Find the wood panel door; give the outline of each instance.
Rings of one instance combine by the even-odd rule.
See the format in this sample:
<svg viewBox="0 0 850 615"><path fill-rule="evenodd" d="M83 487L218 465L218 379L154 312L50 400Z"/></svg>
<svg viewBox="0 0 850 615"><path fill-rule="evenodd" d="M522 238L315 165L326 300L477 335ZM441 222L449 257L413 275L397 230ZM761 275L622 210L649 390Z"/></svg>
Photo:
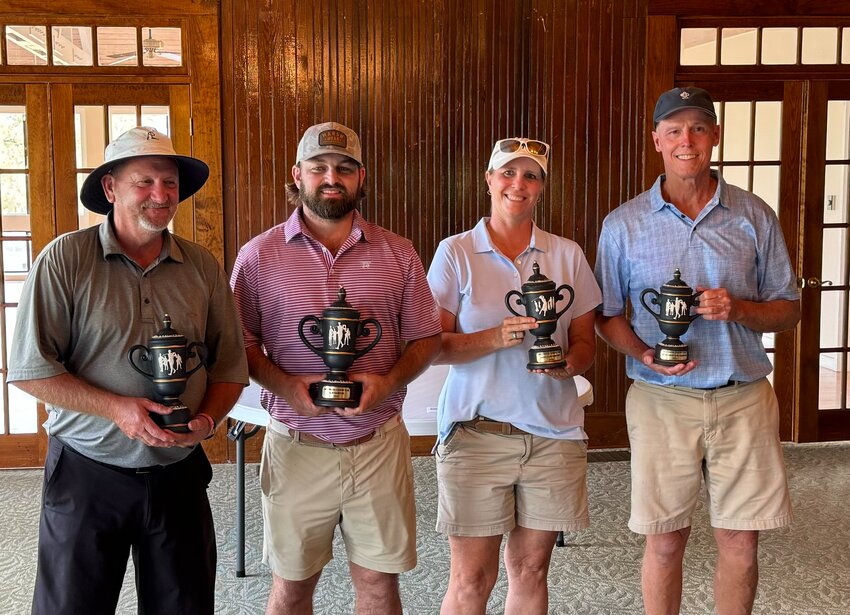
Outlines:
<svg viewBox="0 0 850 615"><path fill-rule="evenodd" d="M136 125L151 125L170 135L178 152L190 154L189 85L14 84L0 86L0 137L4 144L0 156L0 246L0 268L2 309L0 313L0 370L4 376L0 393L0 467L30 467L42 465L46 451L46 434L40 426L46 417L43 405L6 382L8 359L20 291L34 259L47 243L60 234L101 222L103 218L84 209L78 200L79 188L88 173L102 163L106 143L125 130ZM194 236L193 200L181 204L173 224L175 232L190 238Z"/></svg>

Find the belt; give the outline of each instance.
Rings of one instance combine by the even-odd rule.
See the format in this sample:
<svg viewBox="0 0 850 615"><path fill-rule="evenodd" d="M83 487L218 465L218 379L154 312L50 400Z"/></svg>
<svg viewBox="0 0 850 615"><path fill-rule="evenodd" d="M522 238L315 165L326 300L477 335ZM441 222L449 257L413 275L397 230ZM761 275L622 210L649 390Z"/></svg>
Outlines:
<svg viewBox="0 0 850 615"><path fill-rule="evenodd" d="M741 384L747 384L743 381L730 380L725 383L715 387L693 387L700 390L706 390L711 391L725 388Z"/></svg>
<svg viewBox="0 0 850 615"><path fill-rule="evenodd" d="M460 422L462 426L475 429L482 432L502 434L503 435L534 435L517 427L508 422L495 421L491 419L481 416L479 416L471 420Z"/></svg>
<svg viewBox="0 0 850 615"><path fill-rule="evenodd" d="M130 476L142 475L158 473L168 469L173 469L179 464L189 458L194 452L182 460L178 461L173 464L165 465L157 465L142 467L123 467L110 464L94 459L83 454L63 443L62 445L65 450L88 461L118 473Z"/></svg>
<svg viewBox="0 0 850 615"><path fill-rule="evenodd" d="M317 446L325 448L342 448L360 445L370 441L375 437L390 430L402 422L399 414L396 414L387 421L372 432L360 437L344 442L330 442L310 433L296 430L282 426L293 442L301 442L313 446Z"/></svg>

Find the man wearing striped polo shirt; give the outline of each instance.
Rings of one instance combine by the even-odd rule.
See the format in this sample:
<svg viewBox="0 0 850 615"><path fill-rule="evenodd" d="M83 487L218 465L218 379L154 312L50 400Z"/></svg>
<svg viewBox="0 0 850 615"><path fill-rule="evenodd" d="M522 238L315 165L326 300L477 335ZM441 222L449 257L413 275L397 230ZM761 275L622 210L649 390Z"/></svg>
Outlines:
<svg viewBox="0 0 850 615"><path fill-rule="evenodd" d="M312 613L312 597L322 569L332 557L332 538L338 524L345 542L356 596L356 613L401 614L397 574L415 567L415 511L408 435L400 417L405 385L426 368L440 347L440 319L422 265L410 241L365 220L357 209L365 178L358 135L345 126L330 122L309 127L300 141L287 197L297 208L287 221L250 240L240 251L231 280L241 317L251 376L263 386L261 401L272 417L264 446L261 470L264 519L264 553L274 575L267 613ZM382 338L370 352L355 360L348 376L364 386L358 407L330 408L314 405L308 386L323 379L328 367L298 337L299 322L305 315L318 315L336 300L340 286L346 289L346 299L364 318L375 318L382 325Z"/></svg>

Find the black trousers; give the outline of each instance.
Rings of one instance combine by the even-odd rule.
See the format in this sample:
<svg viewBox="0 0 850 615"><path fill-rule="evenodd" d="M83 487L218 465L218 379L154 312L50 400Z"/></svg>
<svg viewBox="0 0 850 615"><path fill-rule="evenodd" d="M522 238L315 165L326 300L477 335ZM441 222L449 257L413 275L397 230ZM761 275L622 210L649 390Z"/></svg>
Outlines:
<svg viewBox="0 0 850 615"><path fill-rule="evenodd" d="M208 615L214 612L216 548L212 517L206 490L212 475L211 467L201 447L197 447L185 460L147 473L139 473L100 464L66 447L56 438L51 438L45 467L42 510L40 519L37 574L32 611L33 615L114 615L129 555L132 551L140 615Z"/></svg>

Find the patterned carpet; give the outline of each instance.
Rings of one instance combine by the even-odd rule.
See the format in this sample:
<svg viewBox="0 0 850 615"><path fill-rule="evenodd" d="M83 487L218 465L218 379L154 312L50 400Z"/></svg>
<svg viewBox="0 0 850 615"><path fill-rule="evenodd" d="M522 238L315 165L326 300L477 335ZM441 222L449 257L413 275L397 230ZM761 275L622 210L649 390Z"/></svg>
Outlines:
<svg viewBox="0 0 850 615"><path fill-rule="evenodd" d="M765 615L848 615L850 606L850 443L815 445L790 445L785 448L796 518L792 527L763 534L761 552L761 583L754 613ZM642 540L627 529L629 478L627 461L590 463L589 478L592 528L567 537L568 547L555 550L550 578L551 596L550 613L561 615L624 615L641 613L639 570ZM235 560L235 467L217 465L210 495L214 503L219 545L219 566L216 614L262 614L271 577L261 562L261 521L256 465L247 468L247 578L237 579L234 574ZM0 614L11 615L28 614L34 574L41 471L0 471ZM407 615L437 614L448 576L448 546L445 539L433 531L436 510L434 459L414 458L418 512L419 567L401 577L402 598ZM711 573L715 553L704 507L699 508L686 557L686 579L683 615L711 615ZM317 591L316 614L352 613L353 598L342 548L337 544L334 561L324 572ZM487 611L494 614L503 612L506 584L503 570ZM117 613L136 613L132 587L126 583ZM126 580L132 578L132 564Z"/></svg>

